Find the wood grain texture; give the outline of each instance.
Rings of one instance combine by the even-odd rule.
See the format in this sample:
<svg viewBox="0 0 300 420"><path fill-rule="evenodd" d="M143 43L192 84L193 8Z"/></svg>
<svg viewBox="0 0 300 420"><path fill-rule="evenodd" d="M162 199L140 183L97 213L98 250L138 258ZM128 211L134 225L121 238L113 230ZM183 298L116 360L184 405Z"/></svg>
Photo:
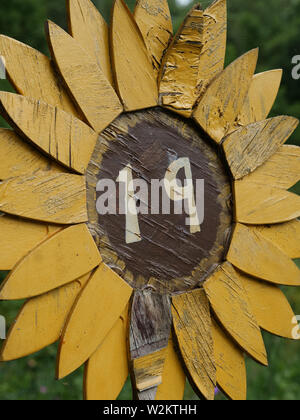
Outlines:
<svg viewBox="0 0 300 420"><path fill-rule="evenodd" d="M90 278L90 273L71 283L37 297L31 298L24 304L10 330L2 348L0 357L2 361L9 361L25 357L38 351L56 342L60 336L68 314L80 290Z"/></svg>
<svg viewBox="0 0 300 420"><path fill-rule="evenodd" d="M60 342L57 361L57 378L60 379L70 374L88 360L101 344L118 320L128 303L132 293L132 290L117 274L104 264L101 264L79 296L75 305L74 305L64 329Z"/></svg>
<svg viewBox="0 0 300 420"><path fill-rule="evenodd" d="M198 71L200 60L200 56L203 46L203 11L199 6L195 6L188 14L171 43L163 59L159 79L159 93L161 105L186 117L191 117L192 110L198 96Z"/></svg>
<svg viewBox="0 0 300 420"><path fill-rule="evenodd" d="M149 54L141 33L133 17L126 4L121 0L116 0L114 4L111 26L111 35L112 61L116 87L123 104L126 111L133 111L155 106L158 102L158 91L155 72L153 68Z"/></svg>
<svg viewBox="0 0 300 420"><path fill-rule="evenodd" d="M198 289L192 292L179 295L173 296L172 301L172 305L173 323L182 357L191 380L196 390L208 400L213 400L216 381L216 370L214 356L212 333L212 324L209 305L208 301L203 290Z"/></svg>
<svg viewBox="0 0 300 420"><path fill-rule="evenodd" d="M1 287L0 292L0 299L7 300L11 300L24 299L40 295L71 282L88 273L101 262L101 257L95 244L85 224L81 224L67 228L51 236L45 241L35 248L18 263L10 273Z"/></svg>
<svg viewBox="0 0 300 420"><path fill-rule="evenodd" d="M109 31L108 26L103 18L91 0L67 0L68 21L70 33L78 42L95 60L109 82L113 85L113 80L110 60L109 41Z"/></svg>
<svg viewBox="0 0 300 420"><path fill-rule="evenodd" d="M237 118L242 108L244 101L249 89L256 66L258 55L258 50L256 49L247 53L235 61L214 79L205 92L193 114L195 120L215 142L220 143L223 138L230 132L237 122Z"/></svg>
<svg viewBox="0 0 300 420"><path fill-rule="evenodd" d="M115 400L119 395L129 375L129 371L127 349L128 315L128 306L117 321L100 346L86 363L84 377L84 394L85 400Z"/></svg>
<svg viewBox="0 0 300 420"><path fill-rule="evenodd" d="M268 116L276 99L280 85L283 71L279 69L265 72L254 75L250 87L249 91L238 119L240 124L244 126L254 122L265 120Z"/></svg>
<svg viewBox="0 0 300 420"><path fill-rule="evenodd" d="M163 55L168 46L173 33L173 28L171 16L167 0L137 0L134 12L134 18L141 32L149 54L152 59L152 63L155 70L158 73L160 69Z"/></svg>
<svg viewBox="0 0 300 420"><path fill-rule="evenodd" d="M12 178L4 182L0 183L0 211L9 214L23 218L58 224L70 224L81 223L87 221L85 179L83 176L59 173L49 171L47 172L40 172L28 176Z"/></svg>
<svg viewBox="0 0 300 420"><path fill-rule="evenodd" d="M49 58L38 51L20 42L6 36L0 34L0 52L5 57L7 74L11 82L17 93L31 98L37 100L41 100L55 107L57 107L77 117L80 117L70 97L64 88Z"/></svg>
<svg viewBox="0 0 300 420"><path fill-rule="evenodd" d="M237 223L235 228L230 249L227 256L227 260L243 272L260 279L281 285L296 286L300 286L300 272L294 262L288 257L275 245L264 237L258 230Z"/></svg>
<svg viewBox="0 0 300 420"><path fill-rule="evenodd" d="M226 262L216 270L212 276L205 282L204 287L206 293L215 314L217 318L221 323L225 329L241 348L245 350L250 356L263 365L268 365L266 351L260 329L251 310L248 298L246 292L237 275L235 270L231 264Z"/></svg>
<svg viewBox="0 0 300 420"><path fill-rule="evenodd" d="M252 311L260 327L265 330L281 337L292 339L293 337L292 333L293 323L292 323L295 316L289 303L285 296L278 286L272 285L268 283L256 280L255 279L240 273L239 277L245 289L249 299Z"/></svg>
<svg viewBox="0 0 300 420"><path fill-rule="evenodd" d="M253 225L274 224L290 221L300 216L300 198L298 195L267 185L249 182L246 179L234 182L235 205L236 221L242 223Z"/></svg>
<svg viewBox="0 0 300 420"><path fill-rule="evenodd" d="M3 111L2 114L10 124L23 137L49 156L70 169L82 174L85 172L95 147L98 136L90 127L75 117L55 107L50 106L46 103L10 93L0 92L0 105Z"/></svg>
<svg viewBox="0 0 300 420"><path fill-rule="evenodd" d="M46 26L50 50L53 58L75 102L81 110L84 115L86 120L95 131L99 133L109 125L123 110L122 106L114 90L98 65L96 59L90 55L86 49L82 48L78 41L73 38L59 27L52 22L48 22Z"/></svg>
<svg viewBox="0 0 300 420"><path fill-rule="evenodd" d="M214 351L217 371L216 371L218 387L232 400L246 400L247 396L247 382L245 361L243 352L241 350L213 319L213 325L212 332L214 344Z"/></svg>
<svg viewBox="0 0 300 420"><path fill-rule="evenodd" d="M133 360L133 368L135 380L135 385L138 392L139 393L156 388L162 383L162 378L164 367L166 355L166 348L163 349L139 358Z"/></svg>
<svg viewBox="0 0 300 420"><path fill-rule="evenodd" d="M279 147L284 144L298 126L299 121L293 117L281 116L250 124L250 125L240 128L225 138L223 145L223 149L234 179L240 179L252 172L259 167L278 151Z"/></svg>

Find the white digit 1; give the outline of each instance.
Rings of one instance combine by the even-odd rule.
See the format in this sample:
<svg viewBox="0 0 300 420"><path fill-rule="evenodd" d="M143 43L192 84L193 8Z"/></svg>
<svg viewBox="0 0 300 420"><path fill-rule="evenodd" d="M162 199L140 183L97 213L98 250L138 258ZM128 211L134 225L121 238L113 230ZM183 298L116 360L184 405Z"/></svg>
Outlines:
<svg viewBox="0 0 300 420"><path fill-rule="evenodd" d="M126 242L127 244L138 242L142 240L141 237L138 219L138 214L134 194L135 193L134 189L132 169L131 165L129 163L124 169L119 172L119 176L117 182L125 184L125 188L126 190L124 200L125 200L124 204L126 219Z"/></svg>

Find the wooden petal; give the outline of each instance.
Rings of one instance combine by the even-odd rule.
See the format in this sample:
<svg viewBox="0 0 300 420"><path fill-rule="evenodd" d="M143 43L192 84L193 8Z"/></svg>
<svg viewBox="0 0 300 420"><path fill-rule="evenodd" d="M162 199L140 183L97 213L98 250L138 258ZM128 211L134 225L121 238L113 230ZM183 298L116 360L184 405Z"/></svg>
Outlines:
<svg viewBox="0 0 300 420"><path fill-rule="evenodd" d="M85 224L81 224L67 228L54 235L34 249L15 267L1 286L0 293L0 299L5 300L12 300L23 299L36 296L55 289L72 281L84 275L100 264L101 258L94 241Z"/></svg>
<svg viewBox="0 0 300 420"><path fill-rule="evenodd" d="M161 65L163 55L169 44L173 31L172 21L167 0L143 0L137 0L137 1L134 13L135 20L142 34L150 56L152 59L152 63L155 70L159 72Z"/></svg>
<svg viewBox="0 0 300 420"><path fill-rule="evenodd" d="M84 173L87 167L95 147L98 136L91 128L78 119L63 111L49 105L43 102L10 93L0 92L0 99L1 105L4 109L4 115L8 122L24 137L40 149L65 166L80 173Z"/></svg>
<svg viewBox="0 0 300 420"><path fill-rule="evenodd" d="M169 344L167 350L167 354L164 367L163 373L162 384L158 388L156 396L156 400L171 401L182 400L184 396L185 387L186 383L186 376L182 367L181 362L178 357L175 350L174 345L173 339L170 339Z"/></svg>
<svg viewBox="0 0 300 420"><path fill-rule="evenodd" d="M102 264L95 273L85 288L80 295L65 327L60 343L57 363L57 375L58 379L65 377L86 362L104 340L115 324L128 303L132 293L132 289L113 271L104 264Z"/></svg>
<svg viewBox="0 0 300 420"><path fill-rule="evenodd" d="M236 221L241 223L257 225L283 223L294 219L300 216L300 196L271 186L249 182L245 179L234 183L236 215Z"/></svg>
<svg viewBox="0 0 300 420"><path fill-rule="evenodd" d="M110 60L109 41L109 32L107 24L93 3L89 0L68 0L67 5L69 26L69 30L72 35L85 50L95 59L108 81L112 84L113 82Z"/></svg>
<svg viewBox="0 0 300 420"><path fill-rule="evenodd" d="M243 225L237 224L234 233L230 249L226 259L242 271L255 277L274 283L283 285L300 286L300 272L295 263L286 256L278 247L268 240L255 229Z"/></svg>
<svg viewBox="0 0 300 420"><path fill-rule="evenodd" d="M47 27L47 32L52 55L61 74L74 100L81 110L87 121L95 131L99 133L107 127L123 110L119 100L115 92L94 58L72 37L52 22L48 22Z"/></svg>
<svg viewBox="0 0 300 420"><path fill-rule="evenodd" d="M264 282L258 281L245 275L240 274L239 277L246 291L250 301L251 308L260 327L269 332L278 336L293 339L292 331L293 325L292 323L295 316L285 296L278 286L275 286Z"/></svg>
<svg viewBox="0 0 300 420"><path fill-rule="evenodd" d="M256 66L258 55L258 48L247 53L235 61L223 71L220 75L215 78L207 89L200 101L194 113L194 118L199 125L205 130L210 137L219 144L223 138L231 129L234 125L240 112L249 89Z"/></svg>
<svg viewBox="0 0 300 420"><path fill-rule="evenodd" d="M24 357L34 353L56 342L59 338L68 314L80 290L86 283L90 277L90 273L74 282L42 295L28 300L24 305L10 331L2 349L1 356L1 361L9 361Z"/></svg>
<svg viewBox="0 0 300 420"><path fill-rule="evenodd" d="M292 134L297 127L299 122L296 118L282 116L251 124L245 127L240 128L231 134L224 140L223 147L227 161L228 161L232 174L235 179L240 179L252 172L266 162Z"/></svg>
<svg viewBox="0 0 300 420"><path fill-rule="evenodd" d="M252 173L247 176L247 182L251 182L267 185L286 190L289 189L299 181L300 177L300 147L291 145L284 145L266 162Z"/></svg>
<svg viewBox="0 0 300 420"><path fill-rule="evenodd" d="M217 0L210 5L204 12L203 47L201 54L198 70L198 89L199 97L201 97L209 84L224 68L225 55L226 51L227 29L227 4L226 0Z"/></svg>
<svg viewBox="0 0 300 420"><path fill-rule="evenodd" d="M112 59L116 85L118 92L126 111L131 111L156 106L158 101L158 91L156 78L147 49L137 25L123 0L116 0L114 6L112 18L111 31Z"/></svg>
<svg viewBox="0 0 300 420"><path fill-rule="evenodd" d="M186 117L190 117L192 113L192 109L198 96L198 69L200 61L200 54L203 47L203 12L198 4L188 14L173 40L164 57L161 68L160 81L159 87L160 103L164 106Z"/></svg>
<svg viewBox="0 0 300 420"><path fill-rule="evenodd" d="M134 360L132 364L134 373L135 385L136 389L138 393L139 400L150 399L145 397L149 391L156 396L157 388L162 382L162 378L166 356L167 350L166 348Z"/></svg>
<svg viewBox="0 0 300 420"><path fill-rule="evenodd" d="M27 96L36 100L42 100L51 105L59 108L78 117L78 114L70 98L61 84L58 77L53 68L50 59L38 51L24 44L6 36L0 34L0 52L5 58L6 69L8 76L14 87L17 93Z"/></svg>
<svg viewBox="0 0 300 420"><path fill-rule="evenodd" d="M264 365L268 365L266 351L260 329L252 313L247 295L244 288L239 279L233 267L227 261L216 270L212 276L204 283L204 288L214 312L216 316L233 339L253 358Z"/></svg>
<svg viewBox="0 0 300 420"><path fill-rule="evenodd" d="M119 395L129 375L129 370L127 352L127 347L126 343L128 330L128 306L122 316L117 321L111 330L107 335L102 344L90 358L86 364L84 378L84 392L86 400L115 400Z"/></svg>
<svg viewBox="0 0 300 420"><path fill-rule="evenodd" d="M0 211L13 215L21 217L50 223L65 224L73 224L87 221L86 194L85 177L74 175L57 173L50 171L48 172L39 172L33 175L25 177L16 177L0 183Z"/></svg>
<svg viewBox="0 0 300 420"><path fill-rule="evenodd" d="M254 122L261 121L267 118L272 108L277 96L281 81L283 70L272 70L266 72L260 73L253 76L252 82L250 88L239 117L239 123L242 125L247 125Z"/></svg>
<svg viewBox="0 0 300 420"><path fill-rule="evenodd" d="M216 371L213 351L212 328L209 305L207 299L203 290L198 289L192 292L174 296L172 300L173 305L172 309L174 326L181 353L187 369L194 384L201 394L208 400L213 400L216 381Z"/></svg>
<svg viewBox="0 0 300 420"><path fill-rule="evenodd" d="M212 329L214 345L214 352L216 361L217 373L217 384L228 397L233 400L246 400L247 396L247 382L245 361L243 353L230 338L218 325L214 320Z"/></svg>

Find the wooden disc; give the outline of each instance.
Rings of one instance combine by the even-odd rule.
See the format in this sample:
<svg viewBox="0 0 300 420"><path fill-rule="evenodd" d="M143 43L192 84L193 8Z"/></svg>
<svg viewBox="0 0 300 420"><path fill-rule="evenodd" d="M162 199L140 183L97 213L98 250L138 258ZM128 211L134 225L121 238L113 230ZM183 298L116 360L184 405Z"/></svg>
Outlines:
<svg viewBox="0 0 300 420"><path fill-rule="evenodd" d="M167 110L154 109L124 114L114 121L100 136L87 171L89 226L105 262L126 280L133 288L142 288L146 285L150 285L160 292L174 292L192 289L204 280L215 265L223 261L226 244L231 231L232 219L232 212L230 204L231 192L230 181L225 170L225 166L218 156L215 147L208 143L195 125L184 118L171 115ZM151 180L164 180L171 171L175 178L183 183L189 177L188 173L189 167L192 174L194 192L188 196L193 196L198 205L198 227L188 225L188 209L181 214L175 214L180 201L171 200L170 211L163 215L161 205L157 215L151 211L155 197L151 192ZM148 208L148 214L142 214L129 218L121 213L123 200L126 195L125 185L115 181L125 174L135 180L145 180L148 187L148 193L142 197L136 184L134 191L127 189L127 197L135 197L136 207ZM110 179L116 186L116 214L106 214L100 215L98 205L108 190L98 186ZM200 197L200 184L195 180L204 180L204 200ZM176 166L177 161L186 163L185 167ZM201 205L204 210L204 220L202 224Z"/></svg>

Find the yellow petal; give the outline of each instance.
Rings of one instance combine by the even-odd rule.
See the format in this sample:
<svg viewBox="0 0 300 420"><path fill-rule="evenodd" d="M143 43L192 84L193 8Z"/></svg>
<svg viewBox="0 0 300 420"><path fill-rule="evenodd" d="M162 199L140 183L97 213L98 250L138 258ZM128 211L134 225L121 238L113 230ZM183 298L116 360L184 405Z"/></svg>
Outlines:
<svg viewBox="0 0 300 420"><path fill-rule="evenodd" d="M9 275L0 290L0 299L5 300L12 300L23 299L36 296L55 289L72 281L84 275L100 264L101 258L94 241L85 224L70 227L55 234L34 249L22 260L19 263Z"/></svg>
<svg viewBox="0 0 300 420"><path fill-rule="evenodd" d="M240 270L252 276L277 284L295 286L300 286L300 272L295 263L284 254L278 247L268 240L254 228L245 226L238 223L235 228L229 252L227 256L227 260Z"/></svg>
<svg viewBox="0 0 300 420"><path fill-rule="evenodd" d="M268 365L266 351L260 329L252 313L246 292L237 275L233 267L227 261L216 270L212 276L204 283L204 288L216 317L235 341L253 358L264 365Z"/></svg>
<svg viewBox="0 0 300 420"><path fill-rule="evenodd" d="M124 310L129 301L133 290L115 273L104 264L102 264L95 273L85 288L80 295L71 313L63 333L60 344L57 363L57 376L59 379L65 377L86 362L101 344L113 327Z"/></svg>
<svg viewBox="0 0 300 420"><path fill-rule="evenodd" d="M133 360L133 370L136 390L137 390L139 400L146 400L145 395L148 395L148 391L153 392L151 393L156 394L157 388L162 382L162 378L167 351L166 347L162 349L139 358Z"/></svg>

